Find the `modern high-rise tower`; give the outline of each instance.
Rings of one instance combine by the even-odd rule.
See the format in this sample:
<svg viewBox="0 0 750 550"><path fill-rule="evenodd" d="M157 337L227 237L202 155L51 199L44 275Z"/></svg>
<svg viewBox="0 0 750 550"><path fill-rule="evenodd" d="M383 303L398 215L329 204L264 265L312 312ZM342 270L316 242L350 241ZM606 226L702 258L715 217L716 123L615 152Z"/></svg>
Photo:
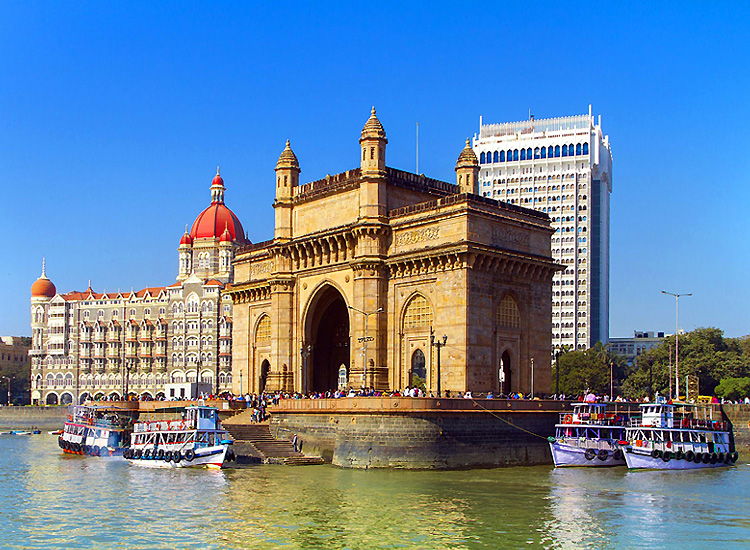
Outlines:
<svg viewBox="0 0 750 550"><path fill-rule="evenodd" d="M589 114L537 120L532 115L528 121L484 125L480 116L480 133L473 138L473 148L480 161L479 191L480 195L548 213L555 231L551 245L553 259L567 267L553 278L552 337L553 348L586 349L598 341L607 342L609 325L609 225L610 195L612 191L612 157L609 138L601 132L601 114L596 123L589 107Z"/></svg>

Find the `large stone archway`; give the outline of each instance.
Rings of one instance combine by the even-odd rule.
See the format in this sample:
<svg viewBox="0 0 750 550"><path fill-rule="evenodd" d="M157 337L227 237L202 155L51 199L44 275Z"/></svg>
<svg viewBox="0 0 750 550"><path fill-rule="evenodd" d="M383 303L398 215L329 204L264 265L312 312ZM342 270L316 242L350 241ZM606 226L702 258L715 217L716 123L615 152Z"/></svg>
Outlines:
<svg viewBox="0 0 750 550"><path fill-rule="evenodd" d="M317 292L308 311L305 326L306 358L303 366L306 391L320 391L335 390L338 386L339 369L343 364L349 373L350 361L350 345L349 314L346 303L341 293L332 286L326 285Z"/></svg>

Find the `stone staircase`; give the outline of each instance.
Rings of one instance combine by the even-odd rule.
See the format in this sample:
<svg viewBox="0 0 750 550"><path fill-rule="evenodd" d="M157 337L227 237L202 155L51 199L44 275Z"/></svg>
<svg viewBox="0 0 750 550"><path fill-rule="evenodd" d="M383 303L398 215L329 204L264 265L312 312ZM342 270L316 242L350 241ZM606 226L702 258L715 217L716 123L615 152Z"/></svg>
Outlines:
<svg viewBox="0 0 750 550"><path fill-rule="evenodd" d="M233 418L231 422L226 422L222 425L232 436L235 441L235 449L241 462L244 454L251 462L253 458L267 464L302 465L311 465L324 464L324 460L320 457L306 455L301 452L295 451L291 442L287 440L274 438L270 432L268 422L258 423L245 423L239 418Z"/></svg>

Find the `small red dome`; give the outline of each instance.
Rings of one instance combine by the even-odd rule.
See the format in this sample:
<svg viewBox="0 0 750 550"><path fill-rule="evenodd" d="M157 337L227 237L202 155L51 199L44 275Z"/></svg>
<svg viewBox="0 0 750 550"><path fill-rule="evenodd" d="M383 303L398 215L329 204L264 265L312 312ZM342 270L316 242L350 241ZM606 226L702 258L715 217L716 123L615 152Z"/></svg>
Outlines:
<svg viewBox="0 0 750 550"><path fill-rule="evenodd" d="M31 293L32 297L44 297L51 298L55 296L56 292L56 287L48 278L44 277L39 277L33 284L31 288Z"/></svg>
<svg viewBox="0 0 750 550"><path fill-rule="evenodd" d="M240 222L236 215L222 203L213 203L202 212L196 219L192 227L189 235L192 239L203 238L219 238L226 229L232 239L241 242L245 242L244 231Z"/></svg>
<svg viewBox="0 0 750 550"><path fill-rule="evenodd" d="M228 227L225 227L225 229L220 238L220 242L230 242L232 241L232 237L228 230Z"/></svg>
<svg viewBox="0 0 750 550"><path fill-rule="evenodd" d="M220 176L218 172L218 167L217 169L217 173L213 179L212 181L212 185L219 185L223 186L224 184L222 177Z"/></svg>
<svg viewBox="0 0 750 550"><path fill-rule="evenodd" d="M183 235L180 241L180 245L192 245L193 240L186 230L186 231Z"/></svg>

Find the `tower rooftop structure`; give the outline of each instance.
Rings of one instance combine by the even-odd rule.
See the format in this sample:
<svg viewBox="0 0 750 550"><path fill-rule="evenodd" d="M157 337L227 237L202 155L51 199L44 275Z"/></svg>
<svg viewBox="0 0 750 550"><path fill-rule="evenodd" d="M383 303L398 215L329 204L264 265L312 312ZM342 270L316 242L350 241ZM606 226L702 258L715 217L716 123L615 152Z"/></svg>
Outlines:
<svg viewBox="0 0 750 550"><path fill-rule="evenodd" d="M217 166L217 172L212 181L211 189L212 203L200 213L194 222L190 231L189 236L192 240L205 238L219 239L226 228L234 241L245 243L244 231L241 223L235 214L224 203L224 183Z"/></svg>

